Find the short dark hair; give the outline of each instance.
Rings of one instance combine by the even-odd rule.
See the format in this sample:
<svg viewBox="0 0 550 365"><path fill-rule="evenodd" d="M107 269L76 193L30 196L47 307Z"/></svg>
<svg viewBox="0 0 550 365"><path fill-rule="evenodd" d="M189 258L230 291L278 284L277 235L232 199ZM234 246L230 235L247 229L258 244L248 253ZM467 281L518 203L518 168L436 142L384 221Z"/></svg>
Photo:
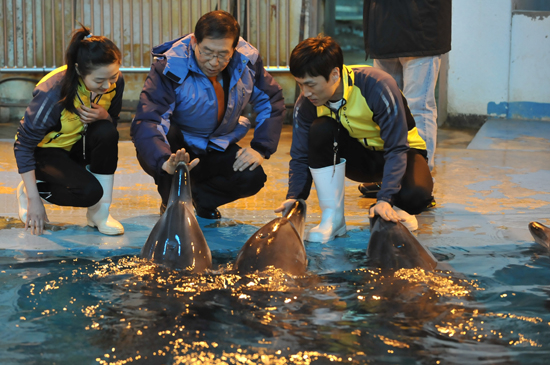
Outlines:
<svg viewBox="0 0 550 365"><path fill-rule="evenodd" d="M205 14L200 18L196 24L194 34L199 44L202 42L204 38L220 39L229 38L233 38L233 49L237 46L240 34L240 25L232 15L225 11L218 10L216 11L212 11Z"/></svg>
<svg viewBox="0 0 550 365"><path fill-rule="evenodd" d="M318 35L317 37L309 38L304 40L297 45L292 52L290 57L289 66L291 74L295 77L302 78L308 75L313 77L322 76L328 81L331 71L338 66L341 76L343 65L343 54L341 49L337 42L329 36Z"/></svg>

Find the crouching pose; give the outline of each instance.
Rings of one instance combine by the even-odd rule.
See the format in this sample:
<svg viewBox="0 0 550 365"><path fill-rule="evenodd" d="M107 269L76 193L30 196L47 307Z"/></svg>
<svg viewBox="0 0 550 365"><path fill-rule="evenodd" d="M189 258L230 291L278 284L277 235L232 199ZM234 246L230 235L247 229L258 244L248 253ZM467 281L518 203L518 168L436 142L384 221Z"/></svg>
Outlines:
<svg viewBox="0 0 550 365"><path fill-rule="evenodd" d="M37 85L33 93L33 97L18 128L14 148L15 157L22 180L17 190L20 218L25 224L26 229L30 227L32 234L42 234L44 225L48 220L44 202L64 206L88 207L87 216L88 225L98 228L100 232L109 235L118 235L124 232L123 226L109 215L111 203L114 173L117 167L118 153L118 135L116 124L121 110L124 81L119 69L121 62L121 53L113 42L102 36L93 36L87 27L76 30L66 51L66 64L47 74Z"/></svg>
<svg viewBox="0 0 550 365"><path fill-rule="evenodd" d="M405 99L393 79L386 72L367 66L352 67L344 65L342 52L339 46L332 38L320 36L302 41L293 51L290 58L290 70L302 91L295 105L293 120L293 134L287 200L274 211L285 212L295 199L307 199L311 188L312 178L315 184L322 214L322 222L308 233L306 240L316 242L326 242L346 233L344 210L344 177L358 182L383 181L375 204L370 208L369 216L380 215L384 220L401 221L412 230L417 228L416 218L412 215L420 213L431 203L433 183L427 163L426 145L419 135Z"/></svg>

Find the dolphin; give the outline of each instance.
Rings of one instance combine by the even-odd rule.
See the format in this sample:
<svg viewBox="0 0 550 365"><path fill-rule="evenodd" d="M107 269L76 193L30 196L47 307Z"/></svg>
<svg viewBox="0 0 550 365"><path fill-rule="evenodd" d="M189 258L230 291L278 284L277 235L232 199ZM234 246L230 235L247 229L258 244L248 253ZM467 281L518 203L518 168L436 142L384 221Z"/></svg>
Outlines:
<svg viewBox="0 0 550 365"><path fill-rule="evenodd" d="M371 234L367 250L368 264L371 266L379 267L383 269L403 269L421 268L427 271L431 271L435 269L442 270L451 270L450 266L444 263L439 263L434 257L411 233L401 222L394 222L385 220L379 216L376 216L370 220Z"/></svg>
<svg viewBox="0 0 550 365"><path fill-rule="evenodd" d="M535 241L537 243L548 250L550 250L550 228L538 222L530 222L528 226L529 230Z"/></svg>
<svg viewBox="0 0 550 365"><path fill-rule="evenodd" d="M306 212L307 209L305 201L300 199L296 201L288 212L284 217L279 217L272 220L257 231L249 238L238 253L234 266L239 273L248 273L258 271L262 271L270 267L281 269L285 272L294 275L303 275L306 270L308 262L303 241Z"/></svg>
<svg viewBox="0 0 550 365"><path fill-rule="evenodd" d="M189 169L185 162L180 162L177 166L174 174L168 203L165 211L153 228L141 251L140 257L171 268L186 269L197 274L212 267L211 252L201 229L194 214L190 181Z"/></svg>

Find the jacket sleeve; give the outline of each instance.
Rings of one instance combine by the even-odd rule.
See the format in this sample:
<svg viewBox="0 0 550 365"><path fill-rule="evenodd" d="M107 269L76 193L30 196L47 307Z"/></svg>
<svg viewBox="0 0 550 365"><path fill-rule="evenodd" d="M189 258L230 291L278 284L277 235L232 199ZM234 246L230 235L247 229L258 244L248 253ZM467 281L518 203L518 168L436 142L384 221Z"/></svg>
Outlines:
<svg viewBox="0 0 550 365"><path fill-rule="evenodd" d="M286 199L307 199L311 190L312 178L309 168L308 160L309 132L310 127L313 121L316 117L315 108L308 100L301 95L296 102L293 115L293 130L291 150L291 160L289 164L289 186Z"/></svg>
<svg viewBox="0 0 550 365"><path fill-rule="evenodd" d="M37 85L33 92L33 98L29 104L21 121L16 133L16 140L14 144L14 153L19 173L22 174L36 169L36 163L34 155L35 148L42 141L46 134L53 130L59 124L62 108L59 103L59 95L57 90L46 90Z"/></svg>
<svg viewBox="0 0 550 365"><path fill-rule="evenodd" d="M158 175L162 173L161 166L169 158L171 151L166 136L170 127L170 117L174 109L176 97L175 90L176 86L172 81L162 74L166 61L164 60L157 60L152 66L146 80L140 96L135 116L132 122L130 134L137 151L140 156L147 164L150 168L155 169Z"/></svg>
<svg viewBox="0 0 550 365"><path fill-rule="evenodd" d="M108 112L112 120L114 125L116 126L120 118L119 116L121 111L123 95L124 91L125 83L122 73L120 73L117 81L115 90L116 94L112 100Z"/></svg>
<svg viewBox="0 0 550 365"><path fill-rule="evenodd" d="M361 82L361 91L367 102L373 112L373 119L375 123L379 125L381 138L384 142L384 156L385 162L381 189L377 195L377 199L386 201L393 205L393 197L400 191L402 179L406 170L407 160L407 153L409 149L408 138L408 128L402 94L393 78L384 72L370 67L370 76L366 82ZM366 75L359 73L359 77L363 77Z"/></svg>
<svg viewBox="0 0 550 365"><path fill-rule="evenodd" d="M261 58L259 56L253 67L255 68L255 76L254 89L250 99L253 108L257 114L256 119L256 125L253 138L251 142L251 147L257 151L263 154L265 158L269 158L277 149L282 127L285 107L282 88L265 69Z"/></svg>

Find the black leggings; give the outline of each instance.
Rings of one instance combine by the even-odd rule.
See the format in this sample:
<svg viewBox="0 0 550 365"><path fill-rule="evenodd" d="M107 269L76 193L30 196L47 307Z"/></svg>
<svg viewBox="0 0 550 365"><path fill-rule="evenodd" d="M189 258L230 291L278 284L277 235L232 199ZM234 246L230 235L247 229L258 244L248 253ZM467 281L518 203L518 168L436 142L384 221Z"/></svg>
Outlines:
<svg viewBox="0 0 550 365"><path fill-rule="evenodd" d="M333 143L337 140L338 144L337 162L341 157L346 159L346 177L352 180L360 182L377 182L382 181L385 160L383 151L375 151L367 149L356 139L351 137L346 129L330 117L322 117L315 120L310 127L309 136L309 167L314 168L320 168L332 165L334 160ZM391 202L395 205L411 214L417 214L424 210L432 200L433 181L424 151L410 148L407 154L407 167L401 183L401 189Z"/></svg>
<svg viewBox="0 0 550 365"><path fill-rule="evenodd" d="M225 151L210 150L206 153L198 155L192 152L188 145L184 141L183 136L179 128L171 126L167 135L172 154L183 147L189 154L191 159L200 158L199 164L190 171L191 184L194 203L203 208L212 209L239 199L255 195L265 184L267 177L262 167L258 166L252 172L248 168L243 171L234 171L233 166L237 152L242 148L235 144L229 145ZM172 176L163 171L159 176L154 167L148 166L138 153L138 160L145 172L154 178L158 191L161 196L163 204L167 204L171 188Z"/></svg>
<svg viewBox="0 0 550 365"><path fill-rule="evenodd" d="M41 197L50 203L62 206L89 207L97 203L103 195L103 190L97 179L85 169L87 164L93 173L113 175L117 167L118 157L118 131L112 122L105 120L90 123L85 137L86 159L83 154L83 138L76 142L69 151L59 148L36 148L34 153L36 162L35 176L38 181L37 186Z"/></svg>

